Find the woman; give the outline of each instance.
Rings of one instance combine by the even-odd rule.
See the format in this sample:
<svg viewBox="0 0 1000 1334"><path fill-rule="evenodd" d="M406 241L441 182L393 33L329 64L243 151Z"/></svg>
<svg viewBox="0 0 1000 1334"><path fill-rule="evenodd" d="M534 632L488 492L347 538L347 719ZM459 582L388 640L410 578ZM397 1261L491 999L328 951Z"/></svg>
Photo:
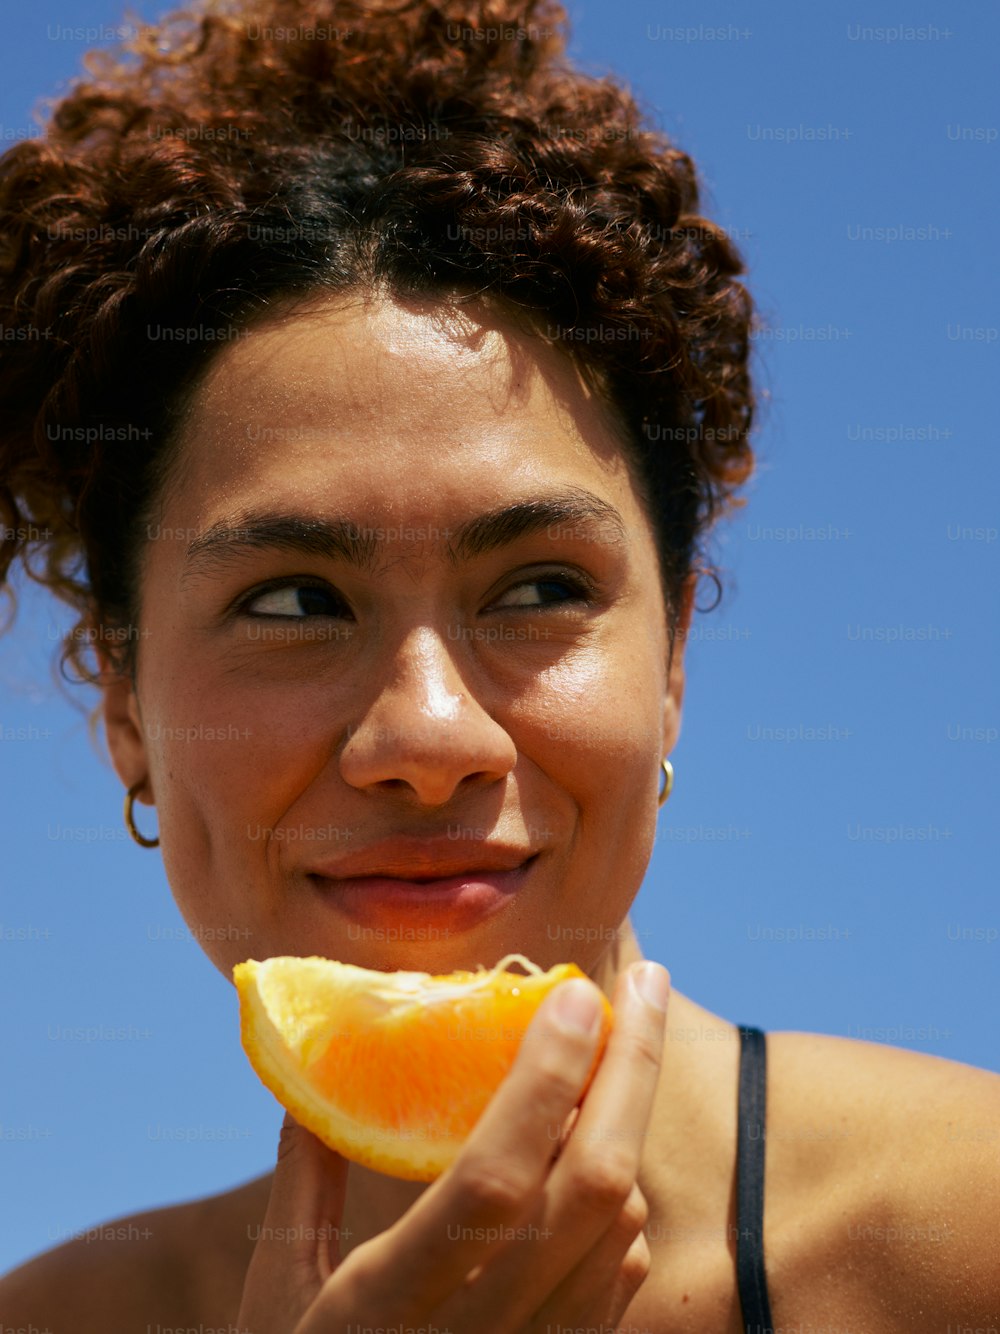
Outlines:
<svg viewBox="0 0 1000 1334"><path fill-rule="evenodd" d="M793 1032L768 1035L766 1071L755 1037L666 989L665 969L643 959L627 916L650 857L658 805L669 798L700 542L750 473L749 303L732 243L700 214L692 162L641 123L628 94L560 64L560 10L534 4L309 6L273 0L264 7L219 7L192 29L145 34L141 63L106 69L60 104L45 142L21 145L4 159L0 195L12 242L4 256L3 324L53 335L13 340L3 373L5 561L41 554L48 584L81 614L70 654L95 646L104 725L134 838L145 840L142 807L156 805L163 863L183 915L225 977L242 957L318 953L371 967L442 972L523 952L545 968L571 955L593 980L561 987L542 1008L512 1072L450 1171L428 1188L349 1166L287 1118L274 1172L235 1191L133 1218L153 1235L137 1247L70 1242L0 1280L5 1323L79 1331L223 1327L282 1334L373 1328L479 1330L963 1329L1000 1320L989 1182L997 1180L994 1143L949 1140L949 1122L990 1124L1000 1099L995 1075L907 1052ZM573 1115L593 1049L585 1010L600 988L614 1001L616 1030L578 1116ZM411 877L404 896L376 898L359 877ZM420 888L421 880L477 871L462 891ZM717 1038L700 1044L664 1041L669 1023ZM806 1133L819 1115L844 1133L820 1142ZM220 729L236 746L195 744Z"/></svg>

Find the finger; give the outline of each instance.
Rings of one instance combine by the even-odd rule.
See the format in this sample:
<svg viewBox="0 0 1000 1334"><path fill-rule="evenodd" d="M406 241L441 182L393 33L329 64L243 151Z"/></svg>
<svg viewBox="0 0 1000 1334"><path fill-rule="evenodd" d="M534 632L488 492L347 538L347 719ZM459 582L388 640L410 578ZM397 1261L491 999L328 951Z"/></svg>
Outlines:
<svg viewBox="0 0 1000 1334"><path fill-rule="evenodd" d="M614 1330L649 1273L651 1258L647 1239L643 1229L648 1217L648 1205L636 1185L619 1216L594 1248L562 1282L534 1315L535 1324L540 1328L565 1329L596 1326L601 1329Z"/></svg>
<svg viewBox="0 0 1000 1334"><path fill-rule="evenodd" d="M502 1254L495 1256L477 1283L475 1302L510 1304L516 1300L515 1314L527 1320L561 1281L589 1256L621 1213L634 1188L657 1085L665 1031L665 1011L651 1005L636 992L627 974L619 977L614 994L615 1026L594 1080L567 1133L538 1202ZM463 1294L448 1311L460 1325L471 1309L471 1296ZM539 1247L544 1253L544 1262L539 1264Z"/></svg>
<svg viewBox="0 0 1000 1334"><path fill-rule="evenodd" d="M566 1121L563 1126L554 1146L553 1157L553 1162L560 1156L568 1141L579 1115L580 1106L576 1106L571 1111Z"/></svg>
<svg viewBox="0 0 1000 1334"><path fill-rule="evenodd" d="M557 1166L552 1186L557 1192L596 1153L606 1168L613 1160L618 1166L622 1180L619 1186L627 1195L637 1174L659 1080L663 1053L670 980L668 971L661 965L648 960L632 966L618 978L613 1001L617 1021L598 1070ZM644 976L655 989L655 1001L640 990Z"/></svg>
<svg viewBox="0 0 1000 1334"><path fill-rule="evenodd" d="M560 984L547 996L530 1022L512 1068L474 1128L455 1163L425 1191L403 1217L386 1232L352 1251L348 1261L352 1276L362 1267L373 1277L379 1272L392 1274L393 1299L414 1316L436 1311L442 1302L464 1284L467 1274L508 1242L520 1219L536 1202L551 1165L555 1142L570 1112L579 1099L594 1060L602 1010L600 992L589 979L573 979ZM567 1009L577 997L591 1002L592 1030L574 1025Z"/></svg>
<svg viewBox="0 0 1000 1334"><path fill-rule="evenodd" d="M346 1194L348 1162L326 1146L287 1113L281 1128L276 1164L267 1209L259 1230L244 1286L239 1327L252 1329L255 1334L287 1334L314 1300L327 1276L340 1264L340 1228Z"/></svg>

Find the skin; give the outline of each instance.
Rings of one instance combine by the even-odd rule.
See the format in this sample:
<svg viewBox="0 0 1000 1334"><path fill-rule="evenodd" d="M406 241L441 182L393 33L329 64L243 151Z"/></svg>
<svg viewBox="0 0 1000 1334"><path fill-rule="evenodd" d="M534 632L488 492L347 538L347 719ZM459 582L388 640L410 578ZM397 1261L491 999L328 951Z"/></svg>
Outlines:
<svg viewBox="0 0 1000 1334"><path fill-rule="evenodd" d="M314 951L367 967L445 972L521 951L546 968L567 956L550 923L571 923L590 939L572 951L583 971L596 975L642 881L653 845L660 761L677 739L684 677L679 643L668 680L669 645L653 540L607 416L555 348L514 356L502 330L463 317L456 330L438 311L376 302L329 305L236 339L212 365L185 425L180 466L145 557L136 688L120 678L105 693L106 734L117 773L158 808L161 855L181 911L224 976L243 958ZM399 832L438 836L457 826L542 853L513 907L466 931L418 943L349 938L345 918L318 901L304 877L310 866ZM259 549L185 577L187 539L220 522L237 529L246 511L260 507L352 520L391 533L384 556L365 573L323 557ZM442 552L443 534L488 509L572 487L585 488L619 510L625 532L560 524L453 569ZM291 590L253 605L271 621L224 615L229 603L261 582L285 575L325 579L350 606L348 617L316 616L301 639ZM602 586L590 605L525 581L555 564L582 571ZM234 940L210 930L235 922L250 933ZM274 423L283 434L279 448L262 425Z"/></svg>
<svg viewBox="0 0 1000 1334"><path fill-rule="evenodd" d="M224 976L243 957L317 953L371 967L448 971L522 951L544 967L572 956L632 1024L648 1023L626 998L624 973L642 955L627 916L653 850L660 759L676 745L683 697L683 633L671 650L653 540L609 413L558 351L526 338L482 308L405 304L373 295L286 313L225 346L192 397L177 462L143 560L137 678L109 675L103 694L108 743L119 778L157 806L161 854L182 914ZM1000 1320L988 1181L999 1173L995 1141L950 1135L950 1127L997 1124L1000 1080L983 1071L875 1045L792 1033L770 1034L765 1239L774 1321L870 1331L939 1330ZM346 1257L393 1226L432 1190L352 1166L343 1174L310 1136L293 1135L276 1172L222 1196L144 1215L157 1241L145 1250L72 1245L34 1261L0 1287L15 1324L46 1319L54 1332L236 1322L257 1227L267 1214L291 1226L321 1222L339 1191ZM648 1331L738 1331L732 1245L738 1052L735 1027L672 991L656 1081L646 1080L637 1107L615 1106L612 1078L599 1094L607 1125L628 1123L652 1266L626 1314L631 1327ZM343 916L309 891L308 867L348 847L352 850L393 833L437 834L454 823L541 851L518 898L494 916L436 939L359 939ZM406 527L367 572L323 556L259 550L184 579L189 540L262 504L389 529ZM620 512L625 540L605 529L539 532L456 567L446 560L440 535L490 508L569 487L585 488ZM260 635L259 622L226 615L235 598L280 575L328 583L350 608L345 621L316 617L326 636ZM599 586L593 604L566 601L566 590L526 581L581 570ZM946 1245L890 1244L876 1230L907 1224L950 1228ZM506 638L454 634L454 627L521 631ZM581 928L569 946L548 930L553 922ZM287 606L287 595L270 594L257 611ZM247 837L258 827L300 836ZM566 1171L551 1199L566 1198ZM690 620L690 584L680 622Z"/></svg>
<svg viewBox="0 0 1000 1334"><path fill-rule="evenodd" d="M611 992L618 970L611 952L646 868L654 839L659 761L676 743L683 686L682 652L671 655L653 535L624 460L611 416L559 350L537 344L529 350L491 316L372 298L331 303L257 330L219 356L203 382L184 427L184 443L143 570L139 658L134 691L120 680L106 691L105 720L115 767L127 785L140 780L158 808L161 853L181 911L224 976L242 957L316 953L369 967L448 971L522 952L545 968L570 956ZM359 939L337 907L312 893L307 869L337 852L344 833L351 851L400 830L432 835L457 826L540 852L516 901L481 922L447 926L431 940L388 942L377 932ZM361 527L390 530L384 551L368 570L318 555L251 547L199 567L186 564L191 536L245 525L247 512L265 508L322 519L341 513ZM442 542L463 522L504 505L584 489L617 511L620 521L552 524L457 566L445 558ZM405 1211L423 1188L358 1170L349 1179L343 1210L355 1243ZM264 621L228 612L234 599L279 576L322 578L334 585L311 624L298 617L294 588L268 590L249 604ZM554 561L594 582L587 598L567 597ZM300 638L303 623L335 634ZM568 947L554 923L583 937ZM281 449L262 424L281 426ZM246 837L256 829L275 830L273 839ZM606 802L609 783L623 800Z"/></svg>

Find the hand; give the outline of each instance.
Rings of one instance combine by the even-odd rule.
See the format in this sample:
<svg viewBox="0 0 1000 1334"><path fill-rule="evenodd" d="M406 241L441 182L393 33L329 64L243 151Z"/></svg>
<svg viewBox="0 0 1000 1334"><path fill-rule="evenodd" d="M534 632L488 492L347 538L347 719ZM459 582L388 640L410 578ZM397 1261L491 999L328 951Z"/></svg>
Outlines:
<svg viewBox="0 0 1000 1334"><path fill-rule="evenodd" d="M643 1232L648 1209L636 1181L662 1056L666 1012L643 1000L629 980L643 967L669 978L659 964L642 964L620 975L614 995L615 1025L592 1084L574 1116L598 1040L561 1018L563 1002L581 995L598 1005L597 988L589 979L563 982L546 997L527 1029L515 1062L455 1160L392 1227L341 1257L336 1241L346 1194L348 1163L287 1116L282 1131L271 1195L261 1235L248 1269L237 1326L254 1334L341 1334L349 1326L437 1326L454 1334L520 1334L549 1326L599 1325L615 1328L649 1271L650 1255Z"/></svg>

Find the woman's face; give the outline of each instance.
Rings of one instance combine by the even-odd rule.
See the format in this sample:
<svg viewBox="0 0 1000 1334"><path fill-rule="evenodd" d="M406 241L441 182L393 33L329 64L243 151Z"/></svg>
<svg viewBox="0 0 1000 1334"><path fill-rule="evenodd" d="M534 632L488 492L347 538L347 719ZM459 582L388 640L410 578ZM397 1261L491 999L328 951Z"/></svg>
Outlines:
<svg viewBox="0 0 1000 1334"><path fill-rule="evenodd" d="M680 635L668 677L668 636L655 545L610 420L562 353L478 310L371 297L329 302L257 327L224 346L193 396L179 443L178 465L144 551L136 689L123 677L105 687L104 713L115 767L127 786L146 778L142 798L155 800L165 871L189 927L224 974L243 958L316 954L369 967L444 972L523 953L544 967L571 958L591 973L614 942L646 870L654 835L661 760L676 741L683 682ZM368 886L342 883L367 871L428 876L445 861L458 868L528 865L435 901L418 891L385 899Z"/></svg>

